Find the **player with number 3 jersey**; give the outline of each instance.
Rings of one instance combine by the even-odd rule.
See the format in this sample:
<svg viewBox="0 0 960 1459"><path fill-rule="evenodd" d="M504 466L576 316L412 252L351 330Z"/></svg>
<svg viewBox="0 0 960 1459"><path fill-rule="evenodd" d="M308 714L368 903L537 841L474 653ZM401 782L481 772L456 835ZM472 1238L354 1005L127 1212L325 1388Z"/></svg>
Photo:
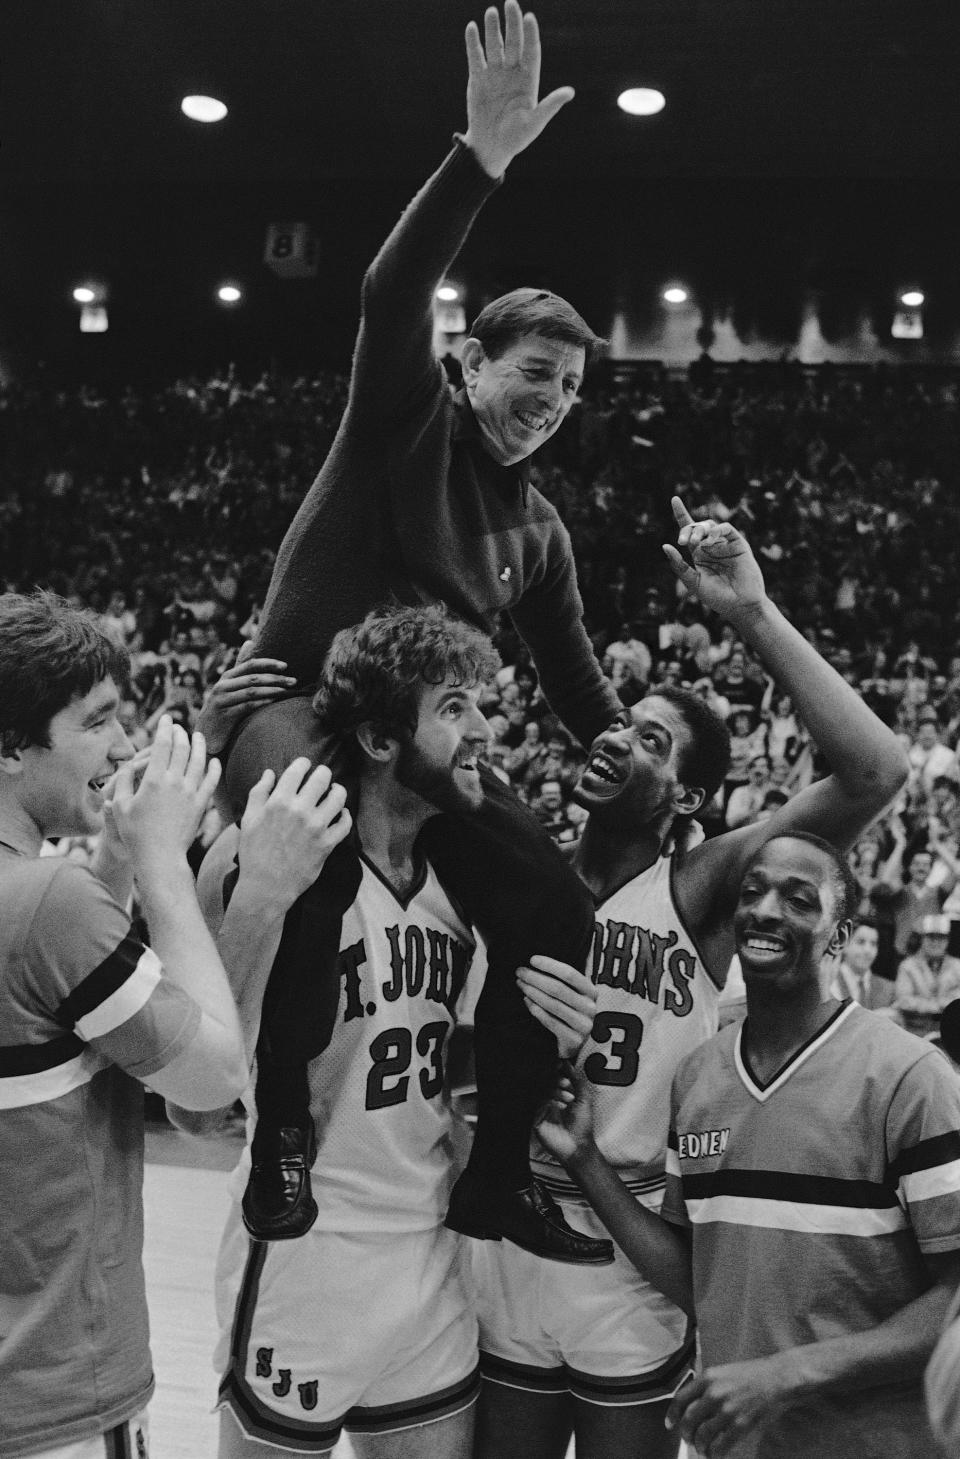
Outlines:
<svg viewBox="0 0 960 1459"><path fill-rule="evenodd" d="M719 996L734 949L730 919L745 864L767 838L804 829L846 848L896 793L906 773L897 739L769 601L758 564L744 538L730 523L695 522L676 497L677 544L664 550L686 591L730 621L796 704L833 773L798 793L768 821L693 844L691 819L721 785L729 759L729 738L722 722L696 694L665 685L624 711L592 746L575 794L590 815L573 860L598 907L589 971L599 996L593 1031L579 1057L596 1105L596 1141L636 1200L657 1211L663 1199L671 1085L678 1064L716 1030ZM689 1315L643 1279L617 1248L615 1265L587 1273L566 1269L535 1270L516 1250L486 1247L474 1255L480 1293L481 1363L485 1380L478 1419L478 1459L521 1451L530 1459L561 1459L573 1431L579 1452L615 1459L674 1459L680 1439L662 1426L670 1396L683 1381L694 1352ZM603 1227L570 1177L542 1151L534 1164L539 1179L562 1205L567 1218L601 1236Z"/></svg>

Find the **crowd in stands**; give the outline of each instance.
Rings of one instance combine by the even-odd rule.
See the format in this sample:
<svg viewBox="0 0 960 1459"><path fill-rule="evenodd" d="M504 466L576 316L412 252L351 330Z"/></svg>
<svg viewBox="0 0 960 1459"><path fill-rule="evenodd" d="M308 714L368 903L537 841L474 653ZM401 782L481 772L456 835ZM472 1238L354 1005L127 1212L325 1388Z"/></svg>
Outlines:
<svg viewBox="0 0 960 1459"><path fill-rule="evenodd" d="M728 780L702 818L706 834L757 821L818 772L817 754L791 704L733 636L679 596L660 547L670 534L669 498L678 492L692 513L730 519L746 533L763 567L771 596L902 737L914 769L903 796L857 846L852 861L863 894L859 914L877 929L876 973L893 981L904 1021L925 1029L942 1003L960 994L960 774L960 482L960 374L946 370L805 368L795 364L719 367L704 359L682 376L651 366L602 368L564 429L536 457L531 480L556 504L573 538L588 630L625 705L660 683L688 684L722 714L731 728L733 756ZM0 560L5 590L44 585L103 612L132 653L133 676L123 712L129 732L145 743L164 709L191 726L209 689L255 629L278 543L333 439L346 396L346 377L239 379L231 372L144 391L18 383L0 390ZM505 664L483 702L493 731L488 757L560 841L575 839L583 815L570 796L584 755L549 712L521 642L506 623L497 640ZM219 829L213 812L203 841Z"/></svg>

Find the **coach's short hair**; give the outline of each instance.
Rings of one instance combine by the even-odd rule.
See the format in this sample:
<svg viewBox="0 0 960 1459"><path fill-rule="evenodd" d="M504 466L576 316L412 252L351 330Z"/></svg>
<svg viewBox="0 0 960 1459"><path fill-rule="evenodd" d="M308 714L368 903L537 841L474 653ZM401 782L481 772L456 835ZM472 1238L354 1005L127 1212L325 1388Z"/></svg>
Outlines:
<svg viewBox="0 0 960 1459"><path fill-rule="evenodd" d="M337 633L326 658L312 707L327 729L348 736L367 721L392 738L415 734L423 684L440 685L452 679L455 684L472 688L487 681L500 666L500 659L485 633L453 615L445 606L440 604L423 606L385 606L371 611L360 624Z"/></svg>
<svg viewBox="0 0 960 1459"><path fill-rule="evenodd" d="M678 686L661 685L650 690L646 697L659 697L674 705L680 712L690 733L690 742L681 752L678 765L680 777L684 784L704 790L706 802L711 800L723 782L729 769L731 753L731 738L729 729L723 718L696 693Z"/></svg>
<svg viewBox="0 0 960 1459"><path fill-rule="evenodd" d="M497 359L509 348L523 338L534 335L583 347L587 361L594 359L606 342L594 333L575 309L563 298L547 290L526 287L516 289L492 301L483 308L470 327L469 336L478 340L489 359Z"/></svg>
<svg viewBox="0 0 960 1459"><path fill-rule="evenodd" d="M122 692L129 679L129 654L107 631L101 619L88 609L75 607L53 592L38 590L30 594L9 593L0 595L0 749L5 755L32 745L48 748L50 720L74 699L85 695L100 681L111 675Z"/></svg>

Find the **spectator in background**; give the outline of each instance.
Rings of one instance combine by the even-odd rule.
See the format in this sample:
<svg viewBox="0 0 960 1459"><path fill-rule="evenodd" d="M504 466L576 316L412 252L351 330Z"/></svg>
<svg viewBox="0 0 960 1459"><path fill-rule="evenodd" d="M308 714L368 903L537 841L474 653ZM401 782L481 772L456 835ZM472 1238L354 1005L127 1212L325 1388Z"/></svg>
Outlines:
<svg viewBox="0 0 960 1459"><path fill-rule="evenodd" d="M777 692L771 679L764 701L764 719L766 727L766 748L772 762L784 761L791 765L796 759L801 745L801 727L794 713L791 697Z"/></svg>
<svg viewBox="0 0 960 1459"><path fill-rule="evenodd" d="M956 753L940 741L938 714L931 705L921 709L918 714L914 741L908 753L911 766L911 791L929 797L937 778L944 776L956 778L960 772Z"/></svg>
<svg viewBox="0 0 960 1459"><path fill-rule="evenodd" d="M608 644L604 652L604 661L609 660L609 674L612 685L626 703L632 703L644 693L649 682L653 660L649 649L644 641L636 635L636 624L625 622L621 625L619 636ZM632 697L624 698L625 693Z"/></svg>
<svg viewBox="0 0 960 1459"><path fill-rule="evenodd" d="M104 625L120 644L129 648L137 630L137 617L127 605L126 597L122 591L115 591L111 595L103 617Z"/></svg>
<svg viewBox="0 0 960 1459"><path fill-rule="evenodd" d="M839 955L830 986L830 996L839 999L850 998L869 1010L888 1009L893 1002L894 992L892 983L874 976L873 971L879 948L879 935L876 925L859 914L851 917L851 929L849 938Z"/></svg>
<svg viewBox="0 0 960 1459"><path fill-rule="evenodd" d="M729 831L755 823L761 814L767 793L770 788L770 760L765 752L753 756L748 765L746 782L737 786L732 790L726 805L725 823ZM788 798L784 793L783 802Z"/></svg>
<svg viewBox="0 0 960 1459"><path fill-rule="evenodd" d="M567 798L562 785L558 779L544 778L540 784L538 793L529 800L530 808L540 823L555 841L568 841L574 839L575 827L567 812Z"/></svg>
<svg viewBox="0 0 960 1459"><path fill-rule="evenodd" d="M709 675L705 675L691 682L691 690L706 701L705 702L718 716L726 721L730 713L729 701L717 693L712 680Z"/></svg>
<svg viewBox="0 0 960 1459"><path fill-rule="evenodd" d="M922 1036L937 1030L942 1010L960 995L960 959L952 957L947 952L950 930L950 919L942 914L928 914L922 919L919 951L901 961L897 971L894 995L894 1005L907 1029Z"/></svg>
<svg viewBox="0 0 960 1459"><path fill-rule="evenodd" d="M926 916L940 914L947 896L957 882L956 874L948 869L948 875L936 888L928 884L933 866L933 854L924 844L907 853L907 829L902 816L896 816L889 822L894 839L893 849L881 868L873 889L874 902L893 918L893 939L896 956L901 960L914 952L919 941L921 923Z"/></svg>
<svg viewBox="0 0 960 1459"><path fill-rule="evenodd" d="M506 767L512 782L522 784L539 776L539 765L546 751L539 720L532 719L526 721L523 728L523 738L512 752Z"/></svg>
<svg viewBox="0 0 960 1459"><path fill-rule="evenodd" d="M509 762L514 752L507 741L510 730L509 720L498 709L487 715L491 735L483 749L482 756L490 766L498 772L504 780L509 780Z"/></svg>
<svg viewBox="0 0 960 1459"><path fill-rule="evenodd" d="M557 724L549 728L546 737L546 751L541 764L542 777L559 780L566 798L570 794L579 777L580 766L574 760L570 738L561 725Z"/></svg>
<svg viewBox="0 0 960 1459"><path fill-rule="evenodd" d="M745 707L731 710L727 718L731 746L729 770L724 783L724 807L736 788L747 784L749 777L749 765L754 756L764 752L764 739L762 726L758 726L754 713Z"/></svg>
<svg viewBox="0 0 960 1459"><path fill-rule="evenodd" d="M759 712L764 695L764 684L753 674L748 672L746 656L742 648L736 646L725 663L714 672L714 684L717 692L728 700L732 710L747 708L755 715Z"/></svg>

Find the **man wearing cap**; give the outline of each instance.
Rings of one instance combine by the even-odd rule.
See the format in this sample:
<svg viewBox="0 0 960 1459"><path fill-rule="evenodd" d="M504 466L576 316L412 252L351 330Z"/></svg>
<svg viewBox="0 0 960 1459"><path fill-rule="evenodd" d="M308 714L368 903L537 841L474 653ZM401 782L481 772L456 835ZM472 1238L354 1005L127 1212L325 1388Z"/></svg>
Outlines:
<svg viewBox="0 0 960 1459"><path fill-rule="evenodd" d="M960 960L946 953L950 930L950 918L941 913L927 915L922 919L920 950L914 955L903 959L898 968L893 1003L908 1030L923 1035L937 1030L940 1012L954 999L960 996Z"/></svg>

